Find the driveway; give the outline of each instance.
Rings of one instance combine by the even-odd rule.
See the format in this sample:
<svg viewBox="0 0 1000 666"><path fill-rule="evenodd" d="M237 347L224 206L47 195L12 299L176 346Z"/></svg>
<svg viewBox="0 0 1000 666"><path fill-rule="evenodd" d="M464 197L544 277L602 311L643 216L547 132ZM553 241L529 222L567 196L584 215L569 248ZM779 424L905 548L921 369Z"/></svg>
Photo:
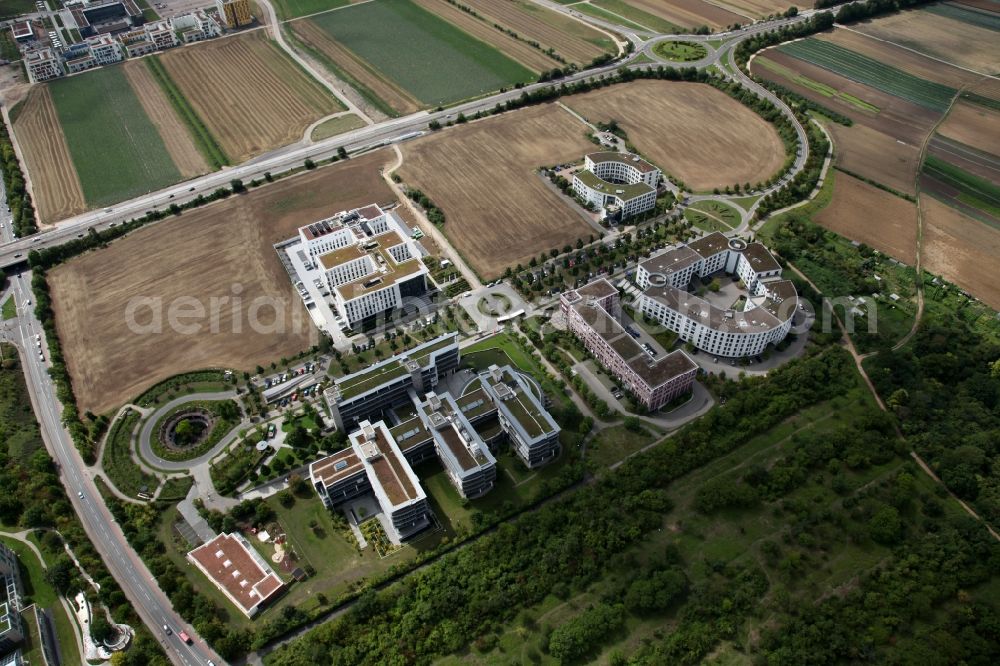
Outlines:
<svg viewBox="0 0 1000 666"><path fill-rule="evenodd" d="M151 466L159 470L175 472L180 471L187 471L202 464L206 463L235 440L240 430L249 426L248 422L244 421L239 424L228 433L211 449L198 457L182 461L174 461L161 458L153 451L151 440L154 435L153 431L160 417L177 407L191 402L204 401L219 401L237 398L237 394L234 390L225 392L197 393L178 397L159 408L144 421L139 438L139 455Z"/></svg>

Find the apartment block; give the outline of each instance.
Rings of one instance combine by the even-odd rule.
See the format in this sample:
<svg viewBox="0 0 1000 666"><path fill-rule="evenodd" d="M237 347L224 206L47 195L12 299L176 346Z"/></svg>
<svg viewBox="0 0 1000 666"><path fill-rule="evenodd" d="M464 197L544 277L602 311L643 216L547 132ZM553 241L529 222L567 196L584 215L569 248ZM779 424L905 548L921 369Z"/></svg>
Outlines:
<svg viewBox="0 0 1000 666"><path fill-rule="evenodd" d="M23 60L31 83L37 83L65 75L61 59L52 48L46 47L25 52Z"/></svg>
<svg viewBox="0 0 1000 666"><path fill-rule="evenodd" d="M215 5L217 9L220 21L229 29L234 29L248 25L252 23L254 19L249 0L216 0Z"/></svg>
<svg viewBox="0 0 1000 666"><path fill-rule="evenodd" d="M560 429L522 375L509 366L499 367L493 364L480 378L485 395L497 409L501 427L508 437L513 450L529 469L537 468L557 458L562 450L559 440Z"/></svg>
<svg viewBox="0 0 1000 666"><path fill-rule="evenodd" d="M620 303L618 291L606 279L598 279L578 289L564 293L560 298L561 310L570 331L577 336L598 362L610 372L650 411L655 411L677 397L692 390L698 367L683 351L675 350L657 359L639 345L619 322Z"/></svg>

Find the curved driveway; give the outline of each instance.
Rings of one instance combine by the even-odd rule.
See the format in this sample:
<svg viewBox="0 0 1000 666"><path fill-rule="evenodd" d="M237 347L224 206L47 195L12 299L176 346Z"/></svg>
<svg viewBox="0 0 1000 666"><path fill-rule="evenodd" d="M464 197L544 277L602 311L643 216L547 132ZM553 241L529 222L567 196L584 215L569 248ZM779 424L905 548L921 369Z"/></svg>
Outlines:
<svg viewBox="0 0 1000 666"><path fill-rule="evenodd" d="M150 465L160 470L173 472L186 471L201 464L206 463L232 442L245 425L242 421L224 436L220 440L213 448L198 457L181 461L167 460L157 455L153 450L151 440L154 435L153 430L162 416L177 407L191 402L206 401L218 401L236 398L237 394L234 390L224 392L198 393L181 396L170 401L150 414L144 422L139 437L139 456Z"/></svg>

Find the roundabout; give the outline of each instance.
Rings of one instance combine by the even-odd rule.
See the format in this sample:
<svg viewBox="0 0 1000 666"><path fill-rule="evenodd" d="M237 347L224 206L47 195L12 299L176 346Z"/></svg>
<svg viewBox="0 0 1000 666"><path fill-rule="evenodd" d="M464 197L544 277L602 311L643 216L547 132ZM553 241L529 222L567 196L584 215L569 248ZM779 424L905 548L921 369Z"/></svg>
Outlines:
<svg viewBox="0 0 1000 666"><path fill-rule="evenodd" d="M153 468L169 472L186 471L209 460L234 440L242 424L243 416L235 391L212 393L196 393L178 397L159 408L144 420L138 439L138 453L141 459Z"/></svg>

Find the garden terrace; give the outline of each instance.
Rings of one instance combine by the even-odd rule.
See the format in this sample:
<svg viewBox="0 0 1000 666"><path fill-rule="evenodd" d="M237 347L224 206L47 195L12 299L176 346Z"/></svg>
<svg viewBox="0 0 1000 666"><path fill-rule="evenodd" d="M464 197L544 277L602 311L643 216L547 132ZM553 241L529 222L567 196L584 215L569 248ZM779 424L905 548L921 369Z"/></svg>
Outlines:
<svg viewBox="0 0 1000 666"><path fill-rule="evenodd" d="M336 385L343 399L349 399L388 382L403 377L409 373L402 361L395 359L391 359L381 365L377 365L366 372L353 375L341 380L337 380Z"/></svg>

